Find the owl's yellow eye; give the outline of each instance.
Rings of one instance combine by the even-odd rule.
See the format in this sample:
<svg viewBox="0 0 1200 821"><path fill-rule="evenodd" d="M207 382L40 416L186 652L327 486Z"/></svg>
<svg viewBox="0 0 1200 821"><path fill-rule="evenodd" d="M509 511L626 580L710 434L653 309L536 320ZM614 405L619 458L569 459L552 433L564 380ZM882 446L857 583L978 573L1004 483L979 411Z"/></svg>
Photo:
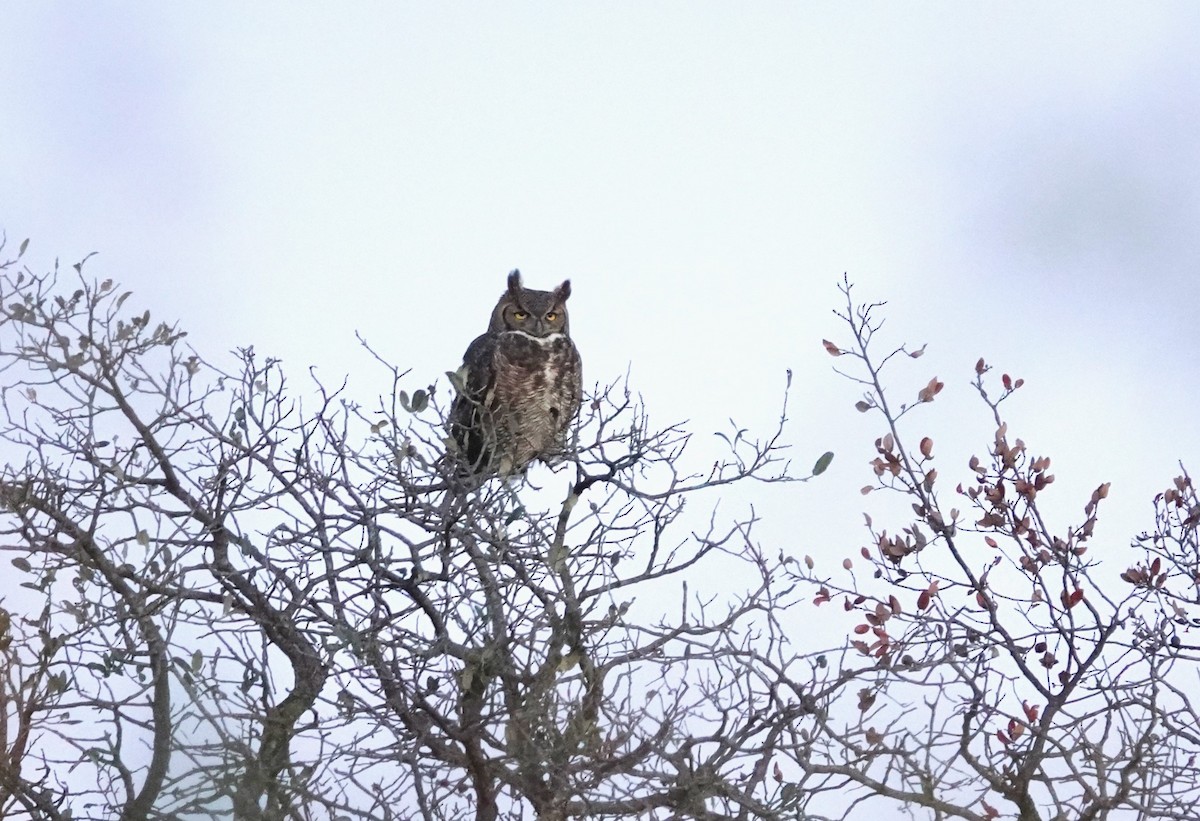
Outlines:
<svg viewBox="0 0 1200 821"><path fill-rule="evenodd" d="M545 314L545 319L550 322L554 322L558 317L557 312L551 312Z"/></svg>
<svg viewBox="0 0 1200 821"><path fill-rule="evenodd" d="M526 312L517 310L513 314L514 319L521 321L525 320L529 316Z"/></svg>

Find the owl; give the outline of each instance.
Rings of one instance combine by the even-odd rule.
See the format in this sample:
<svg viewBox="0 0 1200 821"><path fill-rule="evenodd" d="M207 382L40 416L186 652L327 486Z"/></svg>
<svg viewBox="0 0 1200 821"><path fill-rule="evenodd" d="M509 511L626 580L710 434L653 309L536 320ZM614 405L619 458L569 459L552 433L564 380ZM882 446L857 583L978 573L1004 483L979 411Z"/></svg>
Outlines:
<svg viewBox="0 0 1200 821"><path fill-rule="evenodd" d="M459 383L460 391L450 410L450 426L462 472L473 476L494 472L506 476L523 471L535 458L545 461L564 448L566 433L581 403L581 358L570 336L566 302L572 292L569 279L551 291L524 289L518 269L508 275L507 287L493 310L487 332L476 338L466 350Z"/></svg>

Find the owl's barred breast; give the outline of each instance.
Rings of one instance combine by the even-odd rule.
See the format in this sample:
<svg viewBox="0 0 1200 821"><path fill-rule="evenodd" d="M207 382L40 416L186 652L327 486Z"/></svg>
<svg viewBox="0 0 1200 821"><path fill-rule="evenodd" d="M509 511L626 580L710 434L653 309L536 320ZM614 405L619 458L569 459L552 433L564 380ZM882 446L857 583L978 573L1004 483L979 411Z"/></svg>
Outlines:
<svg viewBox="0 0 1200 821"><path fill-rule="evenodd" d="M493 359L496 375L495 406L521 410L526 425L558 427L553 422L563 423L568 420L563 417L573 416L574 409L569 407L572 391L570 383L577 378L578 356L569 338L561 334L538 338L515 332L500 334ZM532 412L537 418L524 417Z"/></svg>
<svg viewBox="0 0 1200 821"><path fill-rule="evenodd" d="M563 333L538 338L520 332L506 332L499 335L493 357L495 381L487 406L496 416L499 439L506 440L516 464L527 462L536 456L562 448L562 438L578 408L579 374L579 356L571 340Z"/></svg>

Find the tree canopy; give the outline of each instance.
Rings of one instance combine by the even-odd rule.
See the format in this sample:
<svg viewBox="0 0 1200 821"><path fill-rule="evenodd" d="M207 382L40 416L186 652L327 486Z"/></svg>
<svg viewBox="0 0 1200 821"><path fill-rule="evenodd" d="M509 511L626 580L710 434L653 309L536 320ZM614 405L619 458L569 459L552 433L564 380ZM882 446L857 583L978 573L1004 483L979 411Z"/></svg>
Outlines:
<svg viewBox="0 0 1200 821"><path fill-rule="evenodd" d="M1120 556L1098 560L1090 546L1109 485L1099 484L1074 522L1051 522L1040 504L1055 488L1050 459L1008 430L1001 408L1024 384L978 360L973 371L987 430L978 453L943 457L920 412L944 387L938 377L894 373L924 350L878 347L880 304L861 304L843 282L844 339L823 344L862 395L856 407L881 423L865 492L898 494L912 514L886 525L867 517L868 541L827 556L797 556L758 540L754 508L717 502L750 499L759 483L794 483L793 493L818 493L831 453L794 468L784 395L776 426L760 434L737 429L723 438L724 456L700 470L692 466L686 425L654 426L638 393L621 381L589 391L568 455L522 479L465 486L445 457L448 379L413 391L404 368L388 361L378 405L357 404L341 386L293 385L280 363L244 347L228 369L189 347L183 331L131 306L131 294L84 268L36 275L20 262L24 248L0 267L0 351L6 467L0 479L0 526L9 579L0 598L0 817L38 819L854 818L882 811L925 819L1191 818L1199 796L1195 688L1200 502L1185 470L1154 500L1155 522ZM798 626L817 618L844 625L845 641L819 646Z"/></svg>

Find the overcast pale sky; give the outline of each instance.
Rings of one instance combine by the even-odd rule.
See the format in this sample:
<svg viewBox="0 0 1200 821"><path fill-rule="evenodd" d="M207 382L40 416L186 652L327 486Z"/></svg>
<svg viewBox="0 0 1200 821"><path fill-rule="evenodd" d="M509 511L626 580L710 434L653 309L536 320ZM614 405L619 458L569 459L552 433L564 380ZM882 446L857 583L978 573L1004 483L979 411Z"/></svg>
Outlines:
<svg viewBox="0 0 1200 821"><path fill-rule="evenodd" d="M820 339L845 337L830 316L844 270L867 298L886 300L895 341L930 342L929 353L906 374L912 394L935 373L947 382L924 431L947 443L942 476L963 476L970 446L980 450L992 435L966 384L981 354L1028 382L1013 407L1018 435L1056 460L1064 509L1077 513L1097 483L1113 480L1113 550L1150 520L1149 498L1172 478L1178 458L1200 466L1200 358L1196 320L1200 288L1200 6L1185 4L606 3L602 4L4 3L0 74L0 225L12 245L30 236L29 265L37 271L97 251L90 273L119 280L159 319L177 319L208 357L248 344L284 359L297 381L310 363L331 379L349 371L360 395L387 389L355 345L356 330L423 384L456 366L468 341L482 330L509 268L520 267L534 288L573 278L572 324L589 380L612 381L628 369L661 424L689 417L704 436L729 416L760 427L772 420L786 367L798 375L791 438L804 465L828 448L839 455L822 484L791 490L775 507L772 533L800 550L856 551L876 421L853 413L854 389L831 375Z"/></svg>

